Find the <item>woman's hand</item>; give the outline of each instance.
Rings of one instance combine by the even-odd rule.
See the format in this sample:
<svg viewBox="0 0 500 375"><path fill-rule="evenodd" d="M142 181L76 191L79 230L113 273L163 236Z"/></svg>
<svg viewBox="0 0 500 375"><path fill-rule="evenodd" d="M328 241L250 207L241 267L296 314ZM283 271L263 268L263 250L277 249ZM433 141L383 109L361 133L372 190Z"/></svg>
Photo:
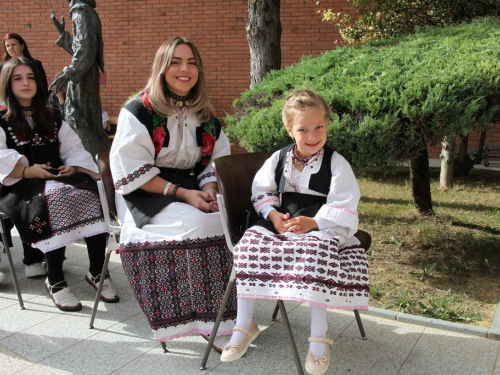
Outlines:
<svg viewBox="0 0 500 375"><path fill-rule="evenodd" d="M283 214L275 210L273 210L269 213L268 218L270 219L278 233L282 234L288 231L288 230L285 226L286 221L287 221L290 216L290 214L289 213Z"/></svg>
<svg viewBox="0 0 500 375"><path fill-rule="evenodd" d="M288 231L297 234L302 234L306 233L310 231L319 229L316 221L312 218L304 216L297 217L285 220L284 228Z"/></svg>
<svg viewBox="0 0 500 375"><path fill-rule="evenodd" d="M176 193L176 198L180 199L186 203L202 211L207 213L212 212L218 212L218 207L216 199L212 198L212 196L206 192L197 190L191 190L179 187Z"/></svg>

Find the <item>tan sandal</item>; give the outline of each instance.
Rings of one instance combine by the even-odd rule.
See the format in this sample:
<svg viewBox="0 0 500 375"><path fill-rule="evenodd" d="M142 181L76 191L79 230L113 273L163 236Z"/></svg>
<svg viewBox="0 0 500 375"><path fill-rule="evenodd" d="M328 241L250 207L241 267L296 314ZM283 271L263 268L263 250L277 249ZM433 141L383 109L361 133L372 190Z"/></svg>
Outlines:
<svg viewBox="0 0 500 375"><path fill-rule="evenodd" d="M328 331L327 333L327 337L309 337L307 342L319 342L327 344L326 349L326 355L322 356L317 356L311 353L310 348L309 348L305 363L305 368L308 373L312 375L321 375L325 373L328 369L330 362L330 346L333 346L334 341L328 338Z"/></svg>
<svg viewBox="0 0 500 375"><path fill-rule="evenodd" d="M231 343L224 344L224 348L221 355L221 362L231 362L236 360L240 358L245 355L251 343L257 338L260 333L259 328L253 319L250 326L248 329L238 326L233 327L233 332L238 331L242 332L247 336L241 341L236 343L230 344Z"/></svg>

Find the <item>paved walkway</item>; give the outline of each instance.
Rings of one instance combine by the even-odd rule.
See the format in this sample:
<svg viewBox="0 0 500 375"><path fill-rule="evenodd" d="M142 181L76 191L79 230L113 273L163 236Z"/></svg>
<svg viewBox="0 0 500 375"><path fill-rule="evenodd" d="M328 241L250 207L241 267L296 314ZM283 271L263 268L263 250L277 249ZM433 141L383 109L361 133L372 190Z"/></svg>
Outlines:
<svg viewBox="0 0 500 375"><path fill-rule="evenodd" d="M198 334L168 343L169 353L163 353L160 345L152 339L151 331L127 283L118 255L112 254L110 266L113 279L118 286L121 302L117 304L100 304L94 329L88 329L94 294L92 288L83 280L88 266L85 246L78 242L67 249L66 278L84 305L82 312L65 313L56 309L44 288L43 278L25 279L21 259L19 238L14 237L14 258L26 309L20 310L8 268L6 257L3 253L0 269L9 275L9 280L0 284L0 374L183 374L295 374L296 370L282 321L271 322L274 303L269 301L257 301L256 320L263 331L245 357L233 363L221 363L216 352L212 351L205 371L200 371L199 367L206 343ZM413 324L402 322L409 317L400 313L396 322L394 312L374 309L362 317L368 339L362 340L353 314L349 312L329 312L330 335L335 340L329 374L477 374L500 375L500 341L486 337L489 331L470 326L454 324L446 326L432 319L410 320ZM301 358L306 356L309 319L308 306L292 302L286 303Z"/></svg>

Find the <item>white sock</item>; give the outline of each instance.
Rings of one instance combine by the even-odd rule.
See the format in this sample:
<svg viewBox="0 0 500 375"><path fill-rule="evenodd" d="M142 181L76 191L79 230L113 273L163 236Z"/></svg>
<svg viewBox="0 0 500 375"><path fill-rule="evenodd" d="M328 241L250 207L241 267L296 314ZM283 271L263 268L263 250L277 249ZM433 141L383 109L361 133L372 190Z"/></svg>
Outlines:
<svg viewBox="0 0 500 375"><path fill-rule="evenodd" d="M237 314L236 325L248 329L250 326L252 321L254 305L255 305L255 298L238 298L237 305ZM243 332L239 331L234 331L230 341L230 343L236 343L242 341L246 336Z"/></svg>
<svg viewBox="0 0 500 375"><path fill-rule="evenodd" d="M311 316L311 337L325 337L328 330L327 317L327 308L312 305L310 306ZM310 342L310 349L311 353L317 356L321 356L326 354L327 344L319 342Z"/></svg>

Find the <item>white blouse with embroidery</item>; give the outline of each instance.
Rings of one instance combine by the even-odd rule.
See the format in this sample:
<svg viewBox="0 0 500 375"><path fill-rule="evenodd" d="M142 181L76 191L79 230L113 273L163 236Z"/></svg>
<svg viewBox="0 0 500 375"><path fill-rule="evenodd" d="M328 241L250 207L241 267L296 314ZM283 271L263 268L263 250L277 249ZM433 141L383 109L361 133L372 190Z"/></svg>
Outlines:
<svg viewBox="0 0 500 375"><path fill-rule="evenodd" d="M201 124L193 113L186 112L186 107L182 110L178 109L175 116L170 116L167 120L167 127L170 137L168 147L163 147L155 160L155 147L147 129L134 115L125 108L119 114L117 130L110 154L111 169L116 192L121 195L125 195L137 189L160 173L159 167L186 169L193 168L201 158L201 148L197 145L196 130ZM218 157L230 154L230 143L222 130L219 139L216 141L212 156L212 160ZM207 183L216 181L212 164L211 161L197 177L200 188Z"/></svg>
<svg viewBox="0 0 500 375"><path fill-rule="evenodd" d="M322 163L324 153L320 152L316 157L311 159L301 172L294 167L292 161L292 153L288 152L285 159L284 172L286 179L285 192L296 192L313 195L326 196L327 201L314 217L320 230L326 232L330 235L335 235L348 238L354 235L358 228L357 206L360 198L360 190L350 164L338 153L334 152L331 162L332 179L328 182L330 187L328 195L321 194L308 188L311 176L319 171ZM280 205L278 189L275 179L275 173L281 151L277 151L268 159L257 173L252 186L252 201L257 212L266 218L272 210Z"/></svg>

